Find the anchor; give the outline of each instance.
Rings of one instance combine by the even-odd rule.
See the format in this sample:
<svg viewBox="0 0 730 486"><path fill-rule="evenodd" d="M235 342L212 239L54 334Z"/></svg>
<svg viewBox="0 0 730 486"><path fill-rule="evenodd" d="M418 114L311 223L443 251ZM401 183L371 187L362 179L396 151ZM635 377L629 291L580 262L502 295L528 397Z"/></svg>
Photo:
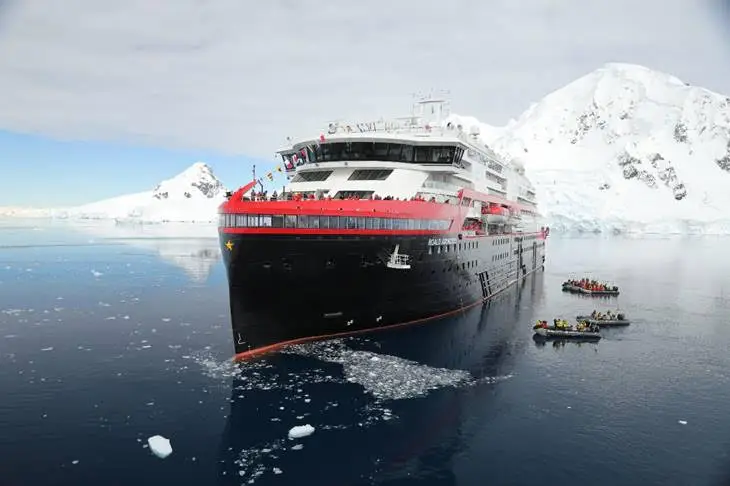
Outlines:
<svg viewBox="0 0 730 486"><path fill-rule="evenodd" d="M240 333L237 333L237 344L242 345L240 344L244 344L244 341L242 340L241 335Z"/></svg>

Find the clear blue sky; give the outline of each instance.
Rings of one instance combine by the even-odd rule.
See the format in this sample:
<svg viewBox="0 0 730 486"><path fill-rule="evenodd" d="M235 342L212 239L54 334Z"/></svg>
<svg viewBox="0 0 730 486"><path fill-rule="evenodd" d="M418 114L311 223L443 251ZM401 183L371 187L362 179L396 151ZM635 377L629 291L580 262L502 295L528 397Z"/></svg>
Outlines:
<svg viewBox="0 0 730 486"><path fill-rule="evenodd" d="M174 176L195 162L200 161L208 163L217 177L230 189L234 189L250 181L252 164L257 164L257 176L263 175L275 167L274 153L268 160L258 160L248 157L223 155L208 151L173 150L118 143L75 141L59 141L44 137L0 131L0 206L57 207L91 202L109 197L152 189L160 181ZM274 183L275 187L283 184L283 177L279 174Z"/></svg>

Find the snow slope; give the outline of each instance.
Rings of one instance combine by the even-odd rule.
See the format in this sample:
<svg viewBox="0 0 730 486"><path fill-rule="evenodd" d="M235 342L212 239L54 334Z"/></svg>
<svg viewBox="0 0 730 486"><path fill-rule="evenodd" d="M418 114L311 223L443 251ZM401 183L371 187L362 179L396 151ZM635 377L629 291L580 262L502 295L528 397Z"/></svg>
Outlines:
<svg viewBox="0 0 730 486"><path fill-rule="evenodd" d="M500 135L486 142L501 156L521 159L526 167L526 173L537 189L541 212L548 218L552 229L574 231L660 233L730 233L730 141L730 98L699 87L691 86L672 76L635 65L611 63L548 95L507 126Z"/></svg>
<svg viewBox="0 0 730 486"><path fill-rule="evenodd" d="M225 199L226 188L214 175L208 164L197 162L173 178L163 181L150 191L121 196L73 208L66 211L66 215L71 218L94 219L116 219L122 221L135 220L149 222L209 222L217 220L217 208Z"/></svg>
<svg viewBox="0 0 730 486"><path fill-rule="evenodd" d="M119 222L191 222L200 223L217 221L217 208L225 199L226 188L215 176L208 164L197 162L175 177L163 181L152 190L112 198L76 207L59 209L38 209L4 208L0 215L19 217L44 217L74 219L113 219Z"/></svg>
<svg viewBox="0 0 730 486"><path fill-rule="evenodd" d="M450 123L456 127L461 126L466 133L474 133L474 129L476 128L482 141L489 145L498 138L506 134L507 130L510 128L513 121L505 127L498 127L481 122L477 118L470 116L451 114L442 121L442 125L445 126Z"/></svg>

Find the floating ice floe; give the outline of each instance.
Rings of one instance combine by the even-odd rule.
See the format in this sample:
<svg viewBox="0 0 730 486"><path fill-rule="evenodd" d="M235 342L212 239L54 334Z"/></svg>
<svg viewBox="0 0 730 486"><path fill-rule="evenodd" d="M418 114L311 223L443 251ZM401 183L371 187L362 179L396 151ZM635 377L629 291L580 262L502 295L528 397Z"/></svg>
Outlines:
<svg viewBox="0 0 730 486"><path fill-rule="evenodd" d="M323 361L342 364L346 382L359 384L369 393L378 399L403 399L426 395L433 390L448 386L455 387L473 384L475 380L468 371L432 367L395 356L351 349L345 346L342 340L334 340L326 342L301 344L292 346L283 352L312 357Z"/></svg>
<svg viewBox="0 0 730 486"><path fill-rule="evenodd" d="M164 459L172 453L172 448L169 440L159 435L154 435L156 436L149 437L147 441L150 449L157 457Z"/></svg>
<svg viewBox="0 0 730 486"><path fill-rule="evenodd" d="M314 427L309 424L299 426L295 426L290 429L287 436L291 439L297 439L305 437L311 435L315 431Z"/></svg>

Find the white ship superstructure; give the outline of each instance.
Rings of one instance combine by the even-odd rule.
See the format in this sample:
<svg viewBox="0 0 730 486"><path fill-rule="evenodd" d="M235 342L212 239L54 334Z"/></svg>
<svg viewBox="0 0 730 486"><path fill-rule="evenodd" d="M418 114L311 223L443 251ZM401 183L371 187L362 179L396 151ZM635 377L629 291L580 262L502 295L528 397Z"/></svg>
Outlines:
<svg viewBox="0 0 730 486"><path fill-rule="evenodd" d="M535 188L525 176L524 167L519 160L504 161L481 140L479 127L467 127L444 121L448 116L449 105L445 99L428 99L416 102L411 116L390 121L382 120L371 122L332 122L319 138L300 141L279 152L284 162L289 182L285 191L308 196L342 198L356 197L361 199L391 197L401 199L420 198L442 202L457 200L460 189L468 189L522 205L519 217L529 219L537 210Z"/></svg>

